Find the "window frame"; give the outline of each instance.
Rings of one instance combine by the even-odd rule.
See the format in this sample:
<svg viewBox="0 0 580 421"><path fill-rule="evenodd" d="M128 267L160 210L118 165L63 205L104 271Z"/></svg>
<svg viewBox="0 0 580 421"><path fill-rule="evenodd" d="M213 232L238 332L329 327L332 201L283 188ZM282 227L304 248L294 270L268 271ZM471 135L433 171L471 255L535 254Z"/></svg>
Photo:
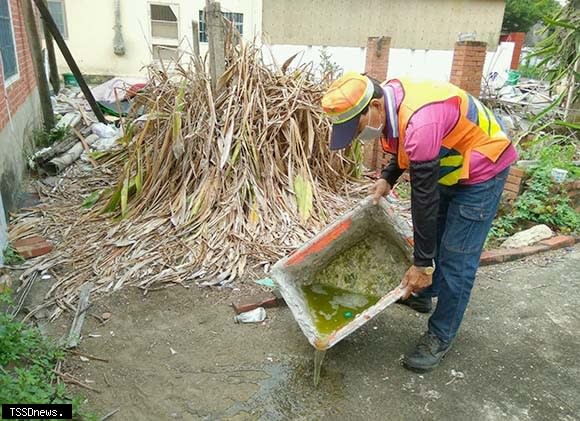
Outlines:
<svg viewBox="0 0 580 421"><path fill-rule="evenodd" d="M148 1L147 4L148 21L151 58L154 63L159 63L167 60L156 57L154 50L155 47L168 48L172 47L175 48L177 57L179 57L180 51L179 47L181 36L181 30L180 19L181 11L180 4L173 2L165 2L161 0L155 1ZM175 7L177 10L176 16L177 34L177 38L173 38L157 37L153 36L153 21L151 6L153 5L160 6ZM157 19L155 22L159 22Z"/></svg>
<svg viewBox="0 0 580 421"><path fill-rule="evenodd" d="M62 10L63 22L64 28L64 32L61 31L61 35L63 39L68 40L69 39L68 26L68 22L66 9L65 0L47 0L47 9L48 7L48 3L60 3ZM57 23L53 16L53 20L55 20L55 24ZM60 31L60 29L57 24L57 27ZM50 8L49 11L50 13ZM51 15L52 17L52 12Z"/></svg>
<svg viewBox="0 0 580 421"><path fill-rule="evenodd" d="M200 9L202 10L198 10L198 27L199 25L198 34L198 38L200 43L208 43L207 28L207 23L205 20L205 13L204 9ZM222 11L222 16L226 19L237 29L238 22L231 20L224 15L227 13L231 15L240 15L242 19L241 23L242 31L237 30L243 38L244 34L244 22L243 20L244 16L244 12L236 12ZM203 34L206 41L202 40L202 32ZM203 25L203 32L202 29L202 23Z"/></svg>
<svg viewBox="0 0 580 421"><path fill-rule="evenodd" d="M3 62L3 59L1 63L2 68L2 76L5 89L20 79L20 69L18 57L18 51L15 37L13 15L10 0L6 0L8 8L8 13L11 29L12 38L12 42L14 47L14 55L16 66L16 73L6 78Z"/></svg>
<svg viewBox="0 0 580 421"><path fill-rule="evenodd" d="M151 44L171 44L175 43L176 48L178 46L181 35L180 15L181 15L180 5L177 3L166 3L162 1L151 1L147 3L148 7L148 13L149 35L151 40ZM170 38L153 36L153 22L170 22L168 21L164 21L154 20L152 14L151 7L152 5L159 6L176 7L177 9L176 19L175 23L177 27L177 38Z"/></svg>

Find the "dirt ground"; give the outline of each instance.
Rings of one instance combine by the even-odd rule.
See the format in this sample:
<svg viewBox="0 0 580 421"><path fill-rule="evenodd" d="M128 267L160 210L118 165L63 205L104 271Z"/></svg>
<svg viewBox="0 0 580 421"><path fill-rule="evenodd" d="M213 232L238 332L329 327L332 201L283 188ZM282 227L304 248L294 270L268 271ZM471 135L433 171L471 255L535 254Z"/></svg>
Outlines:
<svg viewBox="0 0 580 421"><path fill-rule="evenodd" d="M312 381L313 352L287 308L268 309L268 321L257 325L234 325L229 295L197 288L175 287L144 296L137 290L126 290L96 302L91 309L93 314L112 313L111 318L103 325L93 317L86 319L80 351L110 360L82 362L77 355L68 359L66 369L101 393L77 389L87 397L89 408L101 415L120 409L110 420L283 420L287 419L378 420L431 420L569 420L580 419L580 316L577 310L580 306L580 247L533 256L522 261L481 269L464 324L454 348L436 371L423 374L408 372L400 363L402 354L409 350L424 330L428 316L418 314L396 304L327 353L319 386L315 388ZM55 336L67 329L71 320L63 317L47 328Z"/></svg>

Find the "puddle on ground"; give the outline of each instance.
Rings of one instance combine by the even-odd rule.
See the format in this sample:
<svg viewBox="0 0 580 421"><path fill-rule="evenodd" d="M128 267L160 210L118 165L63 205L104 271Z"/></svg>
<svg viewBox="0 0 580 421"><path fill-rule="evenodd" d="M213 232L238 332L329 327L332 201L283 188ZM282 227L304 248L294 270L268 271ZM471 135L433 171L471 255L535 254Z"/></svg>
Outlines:
<svg viewBox="0 0 580 421"><path fill-rule="evenodd" d="M353 293L349 291L321 284L312 284L314 285L303 286L302 290L306 299L309 311L317 331L323 335L327 335L348 324L359 314L376 303L380 297Z"/></svg>
<svg viewBox="0 0 580 421"><path fill-rule="evenodd" d="M321 388L313 390L311 380L311 359L300 359L263 366L259 369L267 376L256 383L260 388L250 399L233 403L226 411L213 413L205 419L248 419L265 421L290 419L288 417L303 419L321 419L333 414L333 408L344 400L344 386L342 373L337 371L325 372L325 378L321 383ZM326 407L320 407L321 398L334 403Z"/></svg>

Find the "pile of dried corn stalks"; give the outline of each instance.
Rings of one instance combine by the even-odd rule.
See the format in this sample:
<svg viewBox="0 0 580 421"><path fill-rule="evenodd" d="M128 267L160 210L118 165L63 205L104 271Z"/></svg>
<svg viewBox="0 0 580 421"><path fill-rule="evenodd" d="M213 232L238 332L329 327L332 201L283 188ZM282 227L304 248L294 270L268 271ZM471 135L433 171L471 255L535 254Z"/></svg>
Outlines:
<svg viewBox="0 0 580 421"><path fill-rule="evenodd" d="M354 203L362 185L351 182L360 170L360 148L346 156L328 150L329 124L319 106L323 89L304 68L288 72L285 65L275 70L266 67L257 48L251 44L229 49L227 70L213 93L207 73L179 67L174 76L158 70L151 70L152 81L138 99L148 113L148 119L127 125L124 149L103 162L97 173L78 179L82 172L77 166L65 174L67 188L47 193L56 199L43 208L44 219L39 225L35 215L22 215L12 234L23 237L35 227L44 226L44 234L58 242L54 252L24 273L24 278L39 270L47 271L57 278L47 297L47 304L57 304L53 318L72 306L82 283L93 281L96 286L92 294L116 290L128 284L150 290L169 284L195 280L202 285L224 284L240 277L251 263L267 265L290 251ZM100 198L91 211L81 210L81 198L100 190Z"/></svg>

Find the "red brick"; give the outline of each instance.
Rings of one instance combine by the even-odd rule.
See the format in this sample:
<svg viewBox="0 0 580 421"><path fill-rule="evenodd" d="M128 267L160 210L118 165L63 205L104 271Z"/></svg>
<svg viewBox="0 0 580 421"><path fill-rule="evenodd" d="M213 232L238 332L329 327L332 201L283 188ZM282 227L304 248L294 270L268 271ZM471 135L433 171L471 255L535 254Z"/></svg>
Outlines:
<svg viewBox="0 0 580 421"><path fill-rule="evenodd" d="M42 238L38 236L16 241L14 242L13 246L20 255L26 259L43 255L51 252L53 248L52 244Z"/></svg>
<svg viewBox="0 0 580 421"><path fill-rule="evenodd" d="M484 266L494 264L502 263L503 261L503 255L500 251L496 250L492 250L488 251L484 251L481 256L480 259L480 266Z"/></svg>
<svg viewBox="0 0 580 421"><path fill-rule="evenodd" d="M556 236L546 240L540 242L541 246L542 245L548 246L551 250L559 249L560 248L569 247L574 245L576 241L573 236L567 236L559 235L561 236Z"/></svg>
<svg viewBox="0 0 580 421"><path fill-rule="evenodd" d="M516 260L528 256L551 249L547 246L542 244L512 249L497 249L483 252L480 259L480 265L482 266Z"/></svg>
<svg viewBox="0 0 580 421"><path fill-rule="evenodd" d="M15 241L12 245L16 248L19 247L23 247L33 245L39 243L41 243L45 241L42 237L38 236L33 236L24 239L20 239Z"/></svg>
<svg viewBox="0 0 580 421"><path fill-rule="evenodd" d="M524 176L525 175L525 171L523 169L515 167L512 166L510 169L509 174L520 178Z"/></svg>
<svg viewBox="0 0 580 421"><path fill-rule="evenodd" d="M549 250L549 247L545 246L546 245L538 244L540 245L530 246L514 249L509 249L501 250L502 256L502 261L504 262L516 260L527 256L535 254L540 252Z"/></svg>
<svg viewBox="0 0 580 421"><path fill-rule="evenodd" d="M506 182L504 189L504 191L513 192L517 194L519 194L520 190L520 185L518 182L517 184L515 183Z"/></svg>
<svg viewBox="0 0 580 421"><path fill-rule="evenodd" d="M507 183L511 183L513 184L520 185L522 180L521 176L512 175L511 173L511 171L506 180Z"/></svg>
<svg viewBox="0 0 580 421"><path fill-rule="evenodd" d="M259 307L269 308L270 307L275 307L281 304L280 300L272 293L263 293L255 296L247 297L242 298L233 302L232 306L237 315L238 314L249 311Z"/></svg>

